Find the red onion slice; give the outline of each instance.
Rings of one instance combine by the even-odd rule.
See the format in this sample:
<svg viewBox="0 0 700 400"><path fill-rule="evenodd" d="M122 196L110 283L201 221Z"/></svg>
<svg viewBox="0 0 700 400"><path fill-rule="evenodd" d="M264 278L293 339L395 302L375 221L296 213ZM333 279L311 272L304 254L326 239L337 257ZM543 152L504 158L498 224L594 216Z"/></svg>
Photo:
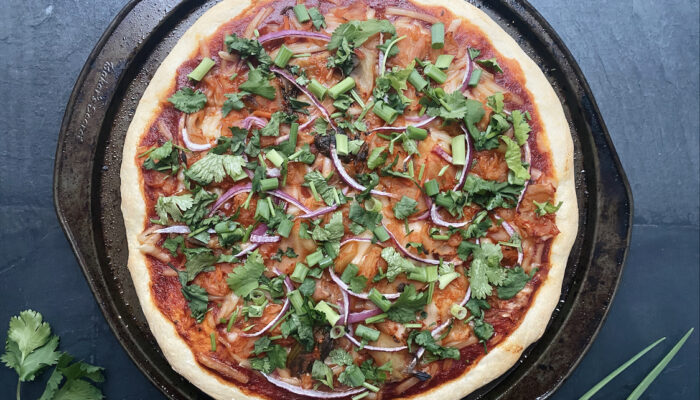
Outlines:
<svg viewBox="0 0 700 400"><path fill-rule="evenodd" d="M324 207L314 211L301 215L297 216L296 218L302 219L306 219L315 218L322 215L332 212L338 209L339 205L334 205L332 206Z"/></svg>
<svg viewBox="0 0 700 400"><path fill-rule="evenodd" d="M283 135L275 139L275 144L278 145L289 139L289 134L285 135Z"/></svg>
<svg viewBox="0 0 700 400"><path fill-rule="evenodd" d="M447 153L441 146L436 144L432 149L431 152L437 155L450 164L453 164L453 160L452 156Z"/></svg>
<svg viewBox="0 0 700 400"><path fill-rule="evenodd" d="M368 318L381 314L382 310L378 308L374 308L376 309L368 310L364 311L350 314L347 319L347 324L353 324L364 321Z"/></svg>
<svg viewBox="0 0 700 400"><path fill-rule="evenodd" d="M295 86L310 99L310 100L318 109L331 127L334 131L337 130L337 127L330 116L330 113L326 109L316 98L308 89L298 84L292 75L288 72L284 70L275 67L271 67L270 70L275 73L279 75L287 80Z"/></svg>
<svg viewBox="0 0 700 400"><path fill-rule="evenodd" d="M307 120L307 121L300 125L298 129L301 131L309 127L317 118L317 116L315 115L311 117Z"/></svg>
<svg viewBox="0 0 700 400"><path fill-rule="evenodd" d="M179 123L179 127L182 138L186 148L192 151L204 151L209 149L213 146L210 143L202 144L192 142L185 126L185 119L186 117L184 113L180 119Z"/></svg>
<svg viewBox="0 0 700 400"><path fill-rule="evenodd" d="M392 132L405 131L408 126L399 126L401 127L393 126L384 126L382 127L378 127L370 130L369 133L380 131ZM437 117L430 117L425 119L418 123L411 125L417 127L422 127L428 124L433 121Z"/></svg>
<svg viewBox="0 0 700 400"><path fill-rule="evenodd" d="M161 234L171 234L169 233L178 234L188 234L191 232L188 226L184 225L175 225L163 228L162 228L155 231L152 233Z"/></svg>
<svg viewBox="0 0 700 400"><path fill-rule="evenodd" d="M328 392L306 389L288 383L273 377L270 375L262 373L263 376L272 384L296 394L316 398L322 398L326 399L347 397L361 392L367 390L363 387L361 387L345 391L338 391Z"/></svg>
<svg viewBox="0 0 700 400"><path fill-rule="evenodd" d="M361 242L372 242L372 239L368 238L356 237L351 237L341 241L339 246L341 247L348 243L356 241Z"/></svg>
<svg viewBox="0 0 700 400"><path fill-rule="evenodd" d="M449 222L443 219L442 218L439 213L437 204L433 204L430 209L430 217L433 223L437 225L445 227L460 228L466 226L470 221L454 222Z"/></svg>
<svg viewBox="0 0 700 400"><path fill-rule="evenodd" d="M349 320L349 314L350 304L349 297L347 291L341 290L341 292L343 300L342 310L343 318L342 325L347 325Z"/></svg>
<svg viewBox="0 0 700 400"><path fill-rule="evenodd" d="M501 225L504 229L511 237L512 238L515 233L516 233L512 226L507 222L505 220L501 219L502 223ZM517 249L518 255L517 264L521 266L524 256L524 255L520 247Z"/></svg>
<svg viewBox="0 0 700 400"><path fill-rule="evenodd" d="M279 198L293 205L299 209L306 214L312 213L312 211L303 205L300 201L288 194L280 190L274 190L268 193Z"/></svg>
<svg viewBox="0 0 700 400"><path fill-rule="evenodd" d="M246 184L242 184L236 185L227 190L224 194L220 196L218 200L213 205L209 214L210 217L214 212L224 203L236 195L241 193L250 191L252 188L251 182Z"/></svg>
<svg viewBox="0 0 700 400"><path fill-rule="evenodd" d="M297 30L282 30L280 31L272 32L259 37L258 40L261 44L272 40L281 39L289 37L298 37L326 41L326 42L330 41L331 37L325 34L314 32L305 31Z"/></svg>
<svg viewBox="0 0 700 400"><path fill-rule="evenodd" d="M383 226L388 233L390 237L394 243L396 248L397 248L406 256L414 260L425 264L434 265L440 265L440 260L428 259L422 258L412 253L401 244L398 239L393 233L386 225L382 223Z"/></svg>
<svg viewBox="0 0 700 400"><path fill-rule="evenodd" d="M280 169L276 168L268 168L266 172L266 175L269 177L279 177L281 176L281 172Z"/></svg>
<svg viewBox="0 0 700 400"><path fill-rule="evenodd" d="M264 327L260 330L254 333L242 333L241 336L246 337L255 337L260 335L264 333L274 326L282 317L286 313L289 308L289 298L286 298L282 308L276 317L272 320Z"/></svg>
<svg viewBox="0 0 700 400"><path fill-rule="evenodd" d="M472 62L471 57L467 51L467 62L465 68L465 73L461 84L460 91L463 92L468 88L469 81L472 73Z"/></svg>
<svg viewBox="0 0 700 400"><path fill-rule="evenodd" d="M526 140L523 146L523 152L524 150L525 161L528 165L528 175L531 171L531 154L529 144ZM529 184L530 180L527 180L524 184L523 189L518 199L516 206L516 212L518 211L523 198L524 198L525 192Z"/></svg>
<svg viewBox="0 0 700 400"><path fill-rule="evenodd" d="M260 246L260 244L258 243L254 243L249 246L233 256L236 258L238 258L243 256L251 252Z"/></svg>
<svg viewBox="0 0 700 400"><path fill-rule="evenodd" d="M465 163L462 169L458 183L455 186L453 190L457 191L461 190L464 185L465 181L473 160L472 141L471 137L469 133L463 124L460 125L465 135L465 139L466 143L465 148L466 148Z"/></svg>
<svg viewBox="0 0 700 400"><path fill-rule="evenodd" d="M242 128L248 130L253 126L255 126L260 129L267 125L268 121L264 118L253 116L248 116L241 121L234 123L234 125Z"/></svg>
<svg viewBox="0 0 700 400"><path fill-rule="evenodd" d="M401 351L407 349L407 346L389 347L382 347L367 345L363 347L360 341L359 341L348 332L345 335L346 338L355 345L364 349L372 351L389 352L396 352Z"/></svg>
<svg viewBox="0 0 700 400"><path fill-rule="evenodd" d="M330 147L331 158L334 165L336 169L346 183L353 188L359 191L363 191L367 189L365 187L355 180L348 174L339 158L334 144L331 144ZM371 193L378 196L383 196L395 198L398 196L387 192L372 189L370 192Z"/></svg>
<svg viewBox="0 0 700 400"><path fill-rule="evenodd" d="M365 300L369 300L369 295L364 293L356 293L350 290L347 284L341 280L333 270L333 267L328 269L332 280L342 289L340 290L346 291L350 295ZM383 296L390 300L397 299L400 295L398 292L393 294L383 294Z"/></svg>

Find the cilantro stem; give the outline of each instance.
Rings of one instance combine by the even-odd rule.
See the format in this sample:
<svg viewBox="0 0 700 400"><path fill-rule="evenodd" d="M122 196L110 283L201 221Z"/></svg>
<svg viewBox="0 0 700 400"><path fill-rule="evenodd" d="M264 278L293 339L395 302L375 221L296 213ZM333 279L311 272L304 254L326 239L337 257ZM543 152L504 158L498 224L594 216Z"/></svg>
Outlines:
<svg viewBox="0 0 700 400"><path fill-rule="evenodd" d="M16 399L19 400L20 400L21 386L21 381L19 378L18 380L16 392Z"/></svg>
<svg viewBox="0 0 700 400"><path fill-rule="evenodd" d="M380 75L382 76L385 74L386 68L386 62L389 57L392 46L399 42L401 40L405 38L406 37L405 35L392 40L387 46L386 51L383 58L380 71Z"/></svg>
<svg viewBox="0 0 700 400"><path fill-rule="evenodd" d="M598 391L637 360L661 342L667 338L663 337L656 341L646 347L620 366L599 382L584 394L579 400L587 400L594 396Z"/></svg>

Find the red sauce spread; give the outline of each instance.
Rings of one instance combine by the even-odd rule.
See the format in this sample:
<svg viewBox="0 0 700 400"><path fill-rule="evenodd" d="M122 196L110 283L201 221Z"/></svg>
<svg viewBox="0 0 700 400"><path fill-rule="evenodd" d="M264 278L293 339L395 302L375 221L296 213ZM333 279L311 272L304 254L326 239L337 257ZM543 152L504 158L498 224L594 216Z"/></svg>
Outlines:
<svg viewBox="0 0 700 400"><path fill-rule="evenodd" d="M340 127L351 139L359 139L360 153L342 159L349 176L372 173L366 162L376 148L396 146L382 166L398 159L395 173L412 173L415 183L401 175L382 175L375 189L397 195L393 197L374 196L381 204L385 226L404 245L421 242L423 253L408 248L416 257L453 262L456 275L442 290L427 281L413 281L402 275L391 281L380 276L390 266L384 251L393 246L373 230L379 242L351 242L338 248L331 267L340 276L350 263L362 257L357 275L366 278L364 292L399 293L413 284L421 295L433 290L432 299L410 324L388 321L366 324L394 343L379 345L370 339L369 345L389 347L405 344L412 330L430 331L448 321L446 329L433 335L440 346L458 351L458 357L419 359L413 372L406 369L419 348L392 353L359 349L345 337L334 340L334 346L352 354L354 366L370 359L376 367L391 359L393 370L382 382L372 381L382 398L416 395L461 376L517 328L548 273L551 242L558 233L553 212L538 216L538 204L553 203L557 183L540 115L524 85L524 75L516 61L504 58L478 28L466 22L452 23L457 17L441 7L419 7L407 1L340 1L313 1L328 26L319 31L324 34L349 21L389 20L404 39L395 43L400 52L386 61L387 71L403 69L416 58L436 62L437 55L448 54L455 56L445 73L448 79L443 86L423 75L432 87L444 87L447 94L460 88L466 62L482 74L479 83L459 93L483 104L484 115L475 128L488 133L496 113L512 123L510 112L516 110L529 117L528 149L521 146L530 178L516 210L515 200L486 211L491 224L481 237L472 237L432 222L433 216L428 216L433 200L427 200L425 183L435 178L442 193L447 193L458 183L461 166L448 164L436 149L450 150L450 139L463 133L460 120L443 124L440 117L424 126L429 132L427 139L416 141L417 152L413 153L389 132L372 130L379 127L417 125L425 108L417 99L424 96L409 82L402 93L411 100L391 125L368 108L362 118L366 129ZM160 197L191 195L197 183L176 166L174 172L145 167L145 154L135 160L141 166L148 217L144 227L154 301L191 348L201 366L247 393L273 398L307 398L274 385L250 362L266 352L253 353L258 339L271 336L277 344L290 351L286 367L266 374L307 390L331 391L310 374L312 362L321 359L328 336L315 331L316 347L301 352L294 336L284 334L280 323L258 337L246 338L243 334L260 330L281 313L285 296L274 298L272 290L261 314L243 317L241 310L252 305L246 296L236 296L228 280L234 270L243 267L245 257L212 261L189 282L204 290L209 302L200 322L196 321L191 299L185 298L179 276L187 267L183 248L209 247L218 259L246 247L242 242L235 251L219 243L215 233L204 243L181 233L153 233L167 225L187 225L171 213L163 222L157 210ZM313 118L322 121L325 117L310 103L305 113L290 109L288 98L306 96L276 74L270 80L276 91L273 101L257 95L242 95L243 108L230 110L224 117L220 111L229 94L240 93L239 86L249 79L249 62L257 66L256 57L245 59L225 46L226 35L251 38L252 27L259 36L282 30L316 31L311 22L299 23L292 9L296 2L277 1L249 8L238 18L225 24L200 48L200 54L179 67L172 94L189 87L206 95L207 103L202 110L186 114L167 101L140 142L139 155L170 141L176 146L177 159L189 168L208 156L208 151L184 151L183 130L194 143L216 145L217 136L232 137L230 128L251 120L245 144L281 110L297 116L300 126L295 151L306 145L316 159L310 164L289 161L280 173L280 188L313 211L329 206L304 179L312 171L319 171L331 186L348 191L346 202L336 209L342 214L344 239L361 235L370 239L373 232L353 233L351 206L358 191L349 187L336 171ZM530 279L510 298L499 298L495 282L490 295L481 297L489 306L478 316L469 308L468 318L454 318L451 310L465 295L475 254L461 259L463 241L476 246L498 246L503 272L522 266ZM313 219L295 218L288 238L260 245L255 251L265 261L264 279L275 279L274 269L288 276L315 251L319 249L310 238L299 239L304 226L313 231ZM292 59L289 64L305 71L305 76L330 88L345 77L340 69L326 66L336 50L326 51L326 41L291 36L265 42L262 47L274 58L282 44L307 55ZM368 103L379 71L376 45L392 36L375 34L353 51L356 96ZM211 200L201 219L210 216L233 221L244 229L259 224L258 201L267 201L264 193L245 191L230 198L213 212ZM508 182L510 168L505 159L506 146L500 139L493 148L474 149L469 174L487 181ZM310 297L314 303L326 302L342 316L343 306L352 314L373 309L372 302L351 295L349 304L344 304L341 290L323 270ZM438 208L441 219L472 224L485 208L470 200L456 217ZM218 197L236 185L252 183L246 176L235 180L229 175L201 186ZM403 195L416 201L414 213L405 222L392 211ZM282 121L277 136L258 136L262 150L281 144L280 137L290 132L290 123ZM441 20L445 29L444 49L431 49L431 24ZM199 83L187 77L206 56L216 64ZM496 93L503 93L503 112L497 113L488 101ZM483 341L475 331L475 323L491 326L493 332ZM351 389L337 376L342 364L333 371L337 391ZM363 106L355 102L345 116L356 119ZM319 216L321 227L331 223L335 211ZM338 110L332 99L322 101L331 113ZM263 171L275 168L268 153ZM476 49L480 53L470 62L468 49ZM476 62L495 58L500 72L492 64ZM500 134L513 138L513 127ZM291 247L293 256L283 254ZM233 313L238 317L229 325ZM401 162L410 159L411 167Z"/></svg>

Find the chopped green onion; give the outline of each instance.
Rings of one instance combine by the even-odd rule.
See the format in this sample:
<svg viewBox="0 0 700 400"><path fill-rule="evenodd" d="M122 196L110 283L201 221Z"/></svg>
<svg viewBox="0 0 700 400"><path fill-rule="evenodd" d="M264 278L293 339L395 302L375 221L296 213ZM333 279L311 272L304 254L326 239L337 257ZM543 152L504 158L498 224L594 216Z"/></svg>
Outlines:
<svg viewBox="0 0 700 400"><path fill-rule="evenodd" d="M408 126L406 130L406 134L409 139L419 140L423 140L427 138L428 131L425 129L412 126Z"/></svg>
<svg viewBox="0 0 700 400"><path fill-rule="evenodd" d="M442 84L447 80L447 74L443 71L438 68L434 65L431 64L426 66L424 70L427 76L437 83Z"/></svg>
<svg viewBox="0 0 700 400"><path fill-rule="evenodd" d="M382 202L376 198L370 197L364 202L365 209L368 211L373 211L378 212L382 210Z"/></svg>
<svg viewBox="0 0 700 400"><path fill-rule="evenodd" d="M370 392L369 391L365 391L351 398L351 400L360 400L368 396Z"/></svg>
<svg viewBox="0 0 700 400"><path fill-rule="evenodd" d="M250 300L256 305L261 305L265 303L266 299L264 292L258 289L254 289L250 294Z"/></svg>
<svg viewBox="0 0 700 400"><path fill-rule="evenodd" d="M348 137L344 134L335 134L336 146L336 150L338 154L339 155L344 156L349 154L348 143Z"/></svg>
<svg viewBox="0 0 700 400"><path fill-rule="evenodd" d="M452 146L452 163L455 165L465 165L466 159L465 135L461 134L452 138L451 148Z"/></svg>
<svg viewBox="0 0 700 400"><path fill-rule="evenodd" d="M266 157L271 162L277 167L279 167L285 162L284 158L280 153L273 149L272 149L267 152Z"/></svg>
<svg viewBox="0 0 700 400"><path fill-rule="evenodd" d="M273 206L271 197L268 196L266 199L270 212L270 216L273 217L275 217L275 210Z"/></svg>
<svg viewBox="0 0 700 400"><path fill-rule="evenodd" d="M216 352L216 336L215 332L211 332L210 334L211 352Z"/></svg>
<svg viewBox="0 0 700 400"><path fill-rule="evenodd" d="M431 30L431 47L434 49L442 49L444 46L444 23L437 23L432 25Z"/></svg>
<svg viewBox="0 0 700 400"><path fill-rule="evenodd" d="M305 264L301 263L296 263L295 269L294 270L290 277L291 280L298 283L302 283L307 276L309 272L309 269Z"/></svg>
<svg viewBox="0 0 700 400"><path fill-rule="evenodd" d="M430 282L429 286L428 287L428 295L427 302L428 304L432 303L435 286L435 282Z"/></svg>
<svg viewBox="0 0 700 400"><path fill-rule="evenodd" d="M300 54L295 54L291 57L294 58L306 58L311 56L311 53L298 53Z"/></svg>
<svg viewBox="0 0 700 400"><path fill-rule="evenodd" d="M442 167L438 174L438 178L439 177L443 176L446 171L449 167L449 165L446 165Z"/></svg>
<svg viewBox="0 0 700 400"><path fill-rule="evenodd" d="M301 293L297 290L292 290L294 291L288 292L287 296L295 309L297 313L301 314L304 313L303 304L303 299Z"/></svg>
<svg viewBox="0 0 700 400"><path fill-rule="evenodd" d="M408 164L408 175L412 178L410 179L414 179L414 176L415 174L413 160L410 160Z"/></svg>
<svg viewBox="0 0 700 400"><path fill-rule="evenodd" d="M479 83L481 75L482 75L482 70L480 69L475 69L472 73L469 80L468 85L471 87L475 87Z"/></svg>
<svg viewBox="0 0 700 400"><path fill-rule="evenodd" d="M383 242L387 241L390 237L386 229L382 226L377 226L373 231L374 234L378 241Z"/></svg>
<svg viewBox="0 0 700 400"><path fill-rule="evenodd" d="M254 34L257 39L260 35L259 31L257 30L259 29L254 29L253 34L254 32Z"/></svg>
<svg viewBox="0 0 700 400"><path fill-rule="evenodd" d="M433 179L426 182L425 181L424 187L426 194L431 197L438 194L440 190L438 182L434 179Z"/></svg>
<svg viewBox="0 0 700 400"><path fill-rule="evenodd" d="M260 189L264 192L268 191L269 190L277 189L280 185L280 181L276 178L268 178L266 179L262 179L260 182Z"/></svg>
<svg viewBox="0 0 700 400"><path fill-rule="evenodd" d="M450 311L453 316L459 320L463 320L467 315L467 310L465 307L461 306L458 304L453 304L451 307Z"/></svg>
<svg viewBox="0 0 700 400"><path fill-rule="evenodd" d="M442 69L448 69L450 65L454 58L454 56L452 55L442 54L444 55L439 55L435 63L435 67Z"/></svg>
<svg viewBox="0 0 700 400"><path fill-rule="evenodd" d="M272 336L271 335L270 340L279 340L285 338L281 335L277 335L276 336Z"/></svg>
<svg viewBox="0 0 700 400"><path fill-rule="evenodd" d="M330 115L331 118L338 118L343 116L344 114L343 112L337 111L339 112L335 112Z"/></svg>
<svg viewBox="0 0 700 400"><path fill-rule="evenodd" d="M422 180L425 168L425 164L422 164L420 169L419 172L418 181L420 181Z"/></svg>
<svg viewBox="0 0 700 400"><path fill-rule="evenodd" d="M321 199L313 182L309 182L309 186L312 192L312 194L315 200L317 201L321 201Z"/></svg>
<svg viewBox="0 0 700 400"><path fill-rule="evenodd" d="M280 48L275 58L274 63L277 66L281 68L285 68L293 55L293 52L283 44Z"/></svg>
<svg viewBox="0 0 700 400"><path fill-rule="evenodd" d="M340 325L336 325L332 327L330 331L330 335L332 339L338 339L344 336L345 336L345 330L344 326Z"/></svg>
<svg viewBox="0 0 700 400"><path fill-rule="evenodd" d="M408 78L408 82L412 84L415 88L417 91L421 91L428 85L428 81L426 80L414 69L409 75Z"/></svg>
<svg viewBox="0 0 700 400"><path fill-rule="evenodd" d="M236 320L240 309L238 307L232 314L229 319L228 321L227 328L226 327L227 332L230 332L232 327Z"/></svg>
<svg viewBox="0 0 700 400"><path fill-rule="evenodd" d="M188 74L188 78L197 81L201 81L203 78L210 70L215 64L215 61L208 57L204 57L196 68Z"/></svg>
<svg viewBox="0 0 700 400"><path fill-rule="evenodd" d="M319 263L323 257L323 253L321 249L319 249L316 251L306 256L305 260L309 267L312 267Z"/></svg>
<svg viewBox="0 0 700 400"><path fill-rule="evenodd" d="M288 238L290 234L293 227L294 223L288 219L284 218L286 219L282 219L277 228L277 233L281 236L287 238Z"/></svg>
<svg viewBox="0 0 700 400"><path fill-rule="evenodd" d="M380 390L379 388L365 381L365 382L362 383L362 387L363 386L371 391L376 393L377 392Z"/></svg>
<svg viewBox="0 0 700 400"><path fill-rule="evenodd" d="M379 165L383 164L385 160L382 156L382 154L386 148L386 146L382 146L373 149L368 157L367 162L368 168L373 169L377 168Z"/></svg>
<svg viewBox="0 0 700 400"><path fill-rule="evenodd" d="M426 266L428 267L419 268L413 271L408 274L408 279L426 283L429 282L435 282L438 278L437 266Z"/></svg>
<svg viewBox="0 0 700 400"><path fill-rule="evenodd" d="M388 316L388 314L384 313L383 313L367 318L365 321L365 323L369 324L381 322L385 320Z"/></svg>
<svg viewBox="0 0 700 400"><path fill-rule="evenodd" d="M312 79L308 86L308 88L317 99L322 100L323 100L328 90L326 87L315 79Z"/></svg>
<svg viewBox="0 0 700 400"><path fill-rule="evenodd" d="M255 212L253 217L257 220L261 220L261 219L266 221L269 220L270 216L270 210L266 201L262 199L258 199Z"/></svg>
<svg viewBox="0 0 700 400"><path fill-rule="evenodd" d="M320 312L325 315L328 322L332 325L333 327L340 318L339 314L335 311L324 301L319 301L314 308L315 310Z"/></svg>
<svg viewBox="0 0 700 400"><path fill-rule="evenodd" d="M380 333L378 330L373 329L361 324L357 325L355 333L356 335L369 341L374 341L378 340Z"/></svg>
<svg viewBox="0 0 700 400"><path fill-rule="evenodd" d="M297 19L301 24L310 20L310 17L307 9L305 5L303 4L298 4L292 8L296 16Z"/></svg>
<svg viewBox="0 0 700 400"><path fill-rule="evenodd" d="M392 124L396 119L398 115L398 111L389 106L382 101L377 101L373 108L373 112L387 123Z"/></svg>
<svg viewBox="0 0 700 400"><path fill-rule="evenodd" d="M331 98L335 100L342 94L349 91L355 87L355 80L349 76L344 79L329 89L328 93Z"/></svg>
<svg viewBox="0 0 700 400"><path fill-rule="evenodd" d="M384 297L384 295L379 292L376 288L372 288L369 293L369 300L371 301L378 307L385 312L389 310L392 304L389 300Z"/></svg>
<svg viewBox="0 0 700 400"><path fill-rule="evenodd" d="M326 256L320 260L318 264L319 268L325 269L326 268L332 265L333 265L333 260L330 256Z"/></svg>
<svg viewBox="0 0 700 400"><path fill-rule="evenodd" d="M455 272L451 272L440 276L438 279L439 283L439 289L443 289L453 281L459 277L459 273Z"/></svg>
<svg viewBox="0 0 700 400"><path fill-rule="evenodd" d="M364 109L365 108L365 104L357 92L354 89L350 91L352 98L357 102L360 107Z"/></svg>
<svg viewBox="0 0 700 400"><path fill-rule="evenodd" d="M422 328L422 324L418 323L406 323L402 325L407 329L417 329Z"/></svg>
<svg viewBox="0 0 700 400"><path fill-rule="evenodd" d="M695 328L690 328L690 329L651 371L633 391L627 398L627 400L638 400L640 397L648 387L658 376L677 353L692 333Z"/></svg>

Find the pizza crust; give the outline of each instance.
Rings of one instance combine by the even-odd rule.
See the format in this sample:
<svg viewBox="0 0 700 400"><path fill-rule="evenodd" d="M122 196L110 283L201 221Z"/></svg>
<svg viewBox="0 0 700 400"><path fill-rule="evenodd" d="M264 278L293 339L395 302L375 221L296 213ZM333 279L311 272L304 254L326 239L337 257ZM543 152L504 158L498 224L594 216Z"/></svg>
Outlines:
<svg viewBox="0 0 700 400"><path fill-rule="evenodd" d="M563 109L553 89L539 68L504 30L483 12L465 1L451 0L411 0L424 6L442 6L480 28L501 56L515 60L523 71L526 89L530 92L536 109L541 117L541 128L549 142L554 172L557 181L556 202L564 202L556 216L556 224L561 231L553 241L550 253L550 268L547 278L540 287L518 328L480 360L476 366L466 371L462 376L413 397L425 399L459 399L497 378L513 366L527 347L542 336L561 294L561 287L568 257L578 229L578 214L574 180L573 143ZM147 215L139 171L135 158L142 134L147 131L174 88L174 79L181 64L197 55L200 39L212 36L222 24L236 17L252 4L250 0L225 0L210 9L189 28L157 70L139 103L125 140L121 173L122 211L124 218L129 253L128 266L143 311L151 330L163 353L173 369L215 399L259 399L249 395L200 366L186 342L179 335L174 326L160 311L152 298L150 276L146 258L140 251L137 237L142 233Z"/></svg>

